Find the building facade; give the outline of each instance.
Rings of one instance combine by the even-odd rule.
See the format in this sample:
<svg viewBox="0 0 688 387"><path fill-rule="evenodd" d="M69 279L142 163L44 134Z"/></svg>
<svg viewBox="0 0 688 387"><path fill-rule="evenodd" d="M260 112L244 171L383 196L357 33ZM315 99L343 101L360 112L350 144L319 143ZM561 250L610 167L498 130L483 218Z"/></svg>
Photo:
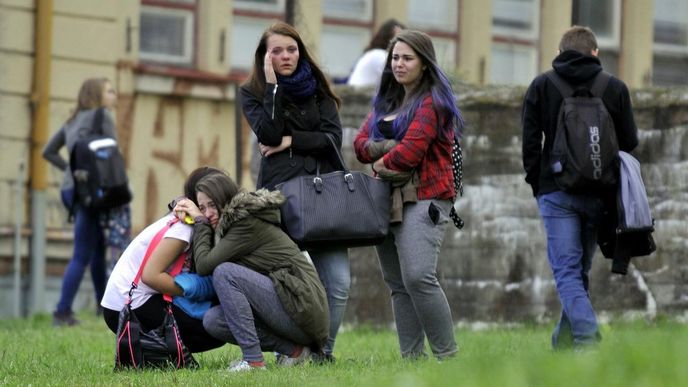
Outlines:
<svg viewBox="0 0 688 387"><path fill-rule="evenodd" d="M688 0L154 0L0 0L0 199L0 287L21 293L21 310L44 311L52 309L51 291L59 291L59 278L71 252L71 228L58 194L62 173L46 163L39 154L52 133L56 132L71 112L81 82L88 77L105 76L112 80L119 94L116 114L118 134L135 196L132 205L134 233L164 213L168 200L180 192L185 175L199 165L215 165L227 170L246 188L254 186L249 172L250 134L236 105L236 91L251 69L255 47L263 29L276 20L290 20L300 30L309 48L333 80L345 78L378 26L393 17L413 28L427 31L433 38L442 67L457 78L477 85L500 84L525 85L538 73L547 69L556 53L559 37L571 24L590 25L598 34L602 61L607 70L625 80L630 87L688 85ZM11 303L12 297L0 299L0 304Z"/></svg>

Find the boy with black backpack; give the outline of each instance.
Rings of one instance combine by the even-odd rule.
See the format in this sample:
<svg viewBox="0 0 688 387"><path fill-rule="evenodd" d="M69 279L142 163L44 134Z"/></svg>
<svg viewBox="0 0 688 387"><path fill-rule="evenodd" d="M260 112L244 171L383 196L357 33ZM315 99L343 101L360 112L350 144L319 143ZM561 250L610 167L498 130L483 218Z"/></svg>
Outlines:
<svg viewBox="0 0 688 387"><path fill-rule="evenodd" d="M600 339L596 316L590 300L588 274L596 247L598 227L603 216L605 195L614 195L618 177L618 150L631 152L638 144L637 129L634 121L629 91L622 81L604 72L598 56L598 48L595 34L587 27L574 26L564 33L559 44L559 54L552 63L553 69L535 78L529 87L524 100L522 113L523 135L523 163L526 174L526 182L530 184L537 201L547 237L548 258L553 274L562 308L560 319L552 335L552 346L556 349L570 348L579 349L597 343Z"/></svg>

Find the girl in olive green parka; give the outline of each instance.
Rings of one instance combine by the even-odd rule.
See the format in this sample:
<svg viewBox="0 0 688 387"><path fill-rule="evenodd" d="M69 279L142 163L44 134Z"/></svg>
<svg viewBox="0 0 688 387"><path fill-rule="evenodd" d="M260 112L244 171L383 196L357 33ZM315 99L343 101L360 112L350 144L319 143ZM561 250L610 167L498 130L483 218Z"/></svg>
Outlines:
<svg viewBox="0 0 688 387"><path fill-rule="evenodd" d="M264 367L263 351L276 351L283 354L278 359L278 365L287 366L299 363L307 358L312 350L319 350L327 338L329 327L328 305L325 291L314 267L296 245L280 227L280 206L285 199L280 192L262 189L256 192L239 191L235 184L227 175L217 174L202 179L196 186L198 207L190 200L181 201L174 209L194 217L193 254L197 272L201 275L213 274L213 284L221 303L204 315L204 327L215 337L240 345L244 358L229 369L240 371Z"/></svg>

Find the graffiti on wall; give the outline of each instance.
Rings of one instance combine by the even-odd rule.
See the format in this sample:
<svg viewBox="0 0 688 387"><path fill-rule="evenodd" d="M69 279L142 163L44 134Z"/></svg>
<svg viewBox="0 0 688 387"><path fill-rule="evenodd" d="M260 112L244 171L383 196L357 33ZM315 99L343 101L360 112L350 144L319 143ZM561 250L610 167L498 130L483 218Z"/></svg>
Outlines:
<svg viewBox="0 0 688 387"><path fill-rule="evenodd" d="M118 110L118 131L123 153L127 161L130 180L135 196L132 206L133 228L138 230L154 221L163 214L169 201L182 193L182 188L185 178L189 172L201 165L212 165L229 169L220 155L223 147L222 132L213 123L223 121L225 111L221 107L221 103L210 101L202 103L172 96L161 97L146 95L131 97L120 96Z"/></svg>

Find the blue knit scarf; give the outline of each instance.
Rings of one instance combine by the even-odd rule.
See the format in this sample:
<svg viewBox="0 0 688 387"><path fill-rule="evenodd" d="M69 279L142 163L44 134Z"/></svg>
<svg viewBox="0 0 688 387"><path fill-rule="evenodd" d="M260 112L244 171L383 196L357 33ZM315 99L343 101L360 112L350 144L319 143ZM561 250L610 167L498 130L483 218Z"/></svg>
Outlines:
<svg viewBox="0 0 688 387"><path fill-rule="evenodd" d="M313 76L311 68L308 62L304 60L299 60L297 70L289 76L283 76L279 74L276 74L278 83L283 89L286 94L295 98L300 99L312 96L315 92L317 82L314 76Z"/></svg>

